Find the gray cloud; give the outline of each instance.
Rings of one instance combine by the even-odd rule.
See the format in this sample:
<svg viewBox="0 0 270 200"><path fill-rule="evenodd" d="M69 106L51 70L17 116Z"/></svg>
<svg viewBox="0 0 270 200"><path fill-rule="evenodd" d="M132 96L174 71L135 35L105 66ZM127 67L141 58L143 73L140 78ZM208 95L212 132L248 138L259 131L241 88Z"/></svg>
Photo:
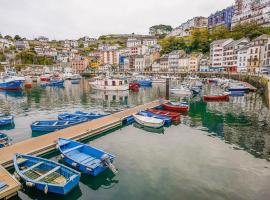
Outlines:
<svg viewBox="0 0 270 200"><path fill-rule="evenodd" d="M0 31L3 35L8 34L13 35L18 34L30 38L43 35L53 39L77 38L86 35L96 37L103 34L116 33L132 33L132 32L144 34L148 33L148 28L153 25L158 24L169 24L175 27L186 20L195 16L208 16L212 13L220 9L224 8L233 4L234 0L153 0L0 0Z"/></svg>

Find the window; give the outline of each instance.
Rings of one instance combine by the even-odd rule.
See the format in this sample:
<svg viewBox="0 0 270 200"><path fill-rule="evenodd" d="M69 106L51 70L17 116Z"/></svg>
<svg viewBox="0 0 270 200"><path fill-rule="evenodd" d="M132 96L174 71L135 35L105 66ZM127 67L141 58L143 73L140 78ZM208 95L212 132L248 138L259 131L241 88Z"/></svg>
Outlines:
<svg viewBox="0 0 270 200"><path fill-rule="evenodd" d="M108 81L105 81L105 86L108 86Z"/></svg>

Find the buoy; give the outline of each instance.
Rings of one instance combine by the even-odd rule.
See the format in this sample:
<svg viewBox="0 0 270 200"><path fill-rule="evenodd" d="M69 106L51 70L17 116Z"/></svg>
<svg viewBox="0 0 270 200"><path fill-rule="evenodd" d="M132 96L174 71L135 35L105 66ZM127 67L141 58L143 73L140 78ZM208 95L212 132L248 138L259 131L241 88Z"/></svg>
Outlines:
<svg viewBox="0 0 270 200"><path fill-rule="evenodd" d="M44 193L47 194L48 192L48 185L46 184L44 189Z"/></svg>

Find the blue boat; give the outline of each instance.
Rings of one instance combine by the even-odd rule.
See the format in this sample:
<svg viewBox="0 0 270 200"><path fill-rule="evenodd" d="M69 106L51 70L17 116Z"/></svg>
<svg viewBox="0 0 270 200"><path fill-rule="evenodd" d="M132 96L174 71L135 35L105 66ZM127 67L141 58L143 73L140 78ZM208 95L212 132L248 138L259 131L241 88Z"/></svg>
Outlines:
<svg viewBox="0 0 270 200"><path fill-rule="evenodd" d="M122 122L124 126L125 125L129 125L135 122L135 120L132 114L131 116L129 116L122 120L124 121Z"/></svg>
<svg viewBox="0 0 270 200"><path fill-rule="evenodd" d="M142 87L151 87L152 85L152 80L148 79L150 80L144 79L146 80L138 80L137 83L140 83L138 84Z"/></svg>
<svg viewBox="0 0 270 200"><path fill-rule="evenodd" d="M0 89L3 90L21 90L23 86L23 81L18 80L14 80L9 78L8 79L4 79L0 80Z"/></svg>
<svg viewBox="0 0 270 200"><path fill-rule="evenodd" d="M172 121L170 117L168 117L152 113L153 112L145 111L140 111L138 114L142 116L151 117L158 119L159 119L163 120L165 125L168 126L170 126L172 123Z"/></svg>
<svg viewBox="0 0 270 200"><path fill-rule="evenodd" d="M79 84L80 80L74 79L76 80L71 80L71 83L74 84Z"/></svg>
<svg viewBox="0 0 270 200"><path fill-rule="evenodd" d="M9 125L14 123L14 116L10 115L2 115L4 116L0 116L0 126L2 126Z"/></svg>
<svg viewBox="0 0 270 200"><path fill-rule="evenodd" d="M86 118L89 120L90 120L101 118L109 115L111 114L100 112L88 112L90 113L80 111L76 111L75 114L76 115L81 117Z"/></svg>
<svg viewBox="0 0 270 200"><path fill-rule="evenodd" d="M31 126L32 131L39 132L52 132L63 129L76 125L82 123L82 121L78 120L50 120L46 121L37 121L32 123Z"/></svg>
<svg viewBox="0 0 270 200"><path fill-rule="evenodd" d="M249 92L249 88L244 85L245 84L239 83L233 83L229 85L228 90L228 91L232 92L230 91L240 91Z"/></svg>
<svg viewBox="0 0 270 200"><path fill-rule="evenodd" d="M64 161L79 171L85 173L95 176L96 176L107 169L107 168L111 169L113 173L117 173L117 171L113 165L112 163L113 163L115 156L114 156L103 151L92 147L72 140L62 138L58 138L58 147L63 156Z"/></svg>
<svg viewBox="0 0 270 200"><path fill-rule="evenodd" d="M60 114L58 116L58 120L76 120L84 122L88 121L88 119L81 116L79 116L75 114L65 113Z"/></svg>
<svg viewBox="0 0 270 200"><path fill-rule="evenodd" d="M42 158L32 156L28 155L19 154L15 154L13 159L14 165L18 178L22 179L26 186L35 188L39 190L44 191L45 194L49 193L53 193L63 195L65 195L71 191L75 187L79 184L80 177L80 173L70 168L55 162Z"/></svg>
<svg viewBox="0 0 270 200"><path fill-rule="evenodd" d="M9 136L5 134L0 132L0 148L2 148L10 145L12 140Z"/></svg>

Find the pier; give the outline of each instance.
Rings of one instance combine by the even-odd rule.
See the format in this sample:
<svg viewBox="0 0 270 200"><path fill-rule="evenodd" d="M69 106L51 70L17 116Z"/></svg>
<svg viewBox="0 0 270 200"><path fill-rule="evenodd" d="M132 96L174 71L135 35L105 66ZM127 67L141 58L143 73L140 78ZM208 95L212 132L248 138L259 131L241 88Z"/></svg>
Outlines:
<svg viewBox="0 0 270 200"><path fill-rule="evenodd" d="M44 154L56 149L57 140L60 136L68 139L81 140L96 136L102 133L121 126L124 119L131 115L136 113L142 110L153 108L160 105L158 101L154 101L149 103L125 110L105 117L87 122L71 127L54 132L43 135L35 138L31 138L21 142L16 143L10 146L4 148L0 150L0 165L0 181L6 182L8 186L4 190L0 191L0 199L4 198L7 199L16 193L21 187L20 183L9 173L4 168L13 166L13 157L15 153L29 154L37 156Z"/></svg>

